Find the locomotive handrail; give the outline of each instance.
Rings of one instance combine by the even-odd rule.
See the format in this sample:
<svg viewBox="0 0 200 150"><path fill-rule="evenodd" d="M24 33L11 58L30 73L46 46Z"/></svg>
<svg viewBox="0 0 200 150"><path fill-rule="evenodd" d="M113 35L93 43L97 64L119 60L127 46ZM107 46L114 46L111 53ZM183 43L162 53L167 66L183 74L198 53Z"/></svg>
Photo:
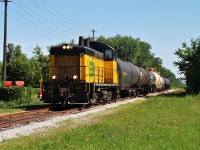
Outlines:
<svg viewBox="0 0 200 150"><path fill-rule="evenodd" d="M71 78L76 74L78 75L80 80L83 80L87 78L88 77L90 81L88 82L91 82L95 80L98 83L112 83L113 81L112 74L117 70L101 67L93 67L94 71L94 73L90 73L89 70L91 68L88 64L88 66L53 66L45 67L46 72L44 74L44 67L43 70L43 75L46 74L46 77L44 78L47 78L47 73L50 78L56 71L57 77L58 75L57 79L61 79L59 80L66 79L68 75L68 77ZM49 68L53 68L54 69L50 69L55 71L50 72Z"/></svg>

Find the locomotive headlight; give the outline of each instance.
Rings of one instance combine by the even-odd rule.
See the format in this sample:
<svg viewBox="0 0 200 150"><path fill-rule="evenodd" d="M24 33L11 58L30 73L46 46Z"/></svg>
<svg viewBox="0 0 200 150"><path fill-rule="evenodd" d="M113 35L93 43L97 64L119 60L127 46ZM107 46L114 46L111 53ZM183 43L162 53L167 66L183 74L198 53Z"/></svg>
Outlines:
<svg viewBox="0 0 200 150"><path fill-rule="evenodd" d="M78 79L78 75L73 75L73 79L75 80Z"/></svg>
<svg viewBox="0 0 200 150"><path fill-rule="evenodd" d="M64 50L71 50L72 48L72 46L70 45L63 45L62 48Z"/></svg>
<svg viewBox="0 0 200 150"><path fill-rule="evenodd" d="M53 75L52 78L53 80L56 79L56 75Z"/></svg>

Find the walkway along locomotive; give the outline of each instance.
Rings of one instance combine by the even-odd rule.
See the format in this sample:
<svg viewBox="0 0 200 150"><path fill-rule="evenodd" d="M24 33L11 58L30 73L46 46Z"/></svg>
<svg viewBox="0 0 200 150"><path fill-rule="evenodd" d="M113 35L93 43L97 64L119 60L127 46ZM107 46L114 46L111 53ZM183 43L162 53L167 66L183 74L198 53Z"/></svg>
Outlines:
<svg viewBox="0 0 200 150"><path fill-rule="evenodd" d="M99 42L93 41L89 41L89 39L83 39L83 37L79 37L79 44L72 46L68 44L64 44L59 46L55 46L51 47L50 52L50 79L43 83L43 92L42 98L45 103L77 104L105 103L108 101L115 100L121 97L135 97L141 94L145 95L150 92L161 91L170 88L170 80L163 78L157 73L152 71L148 71L129 62L126 62L117 58L117 54L116 50L108 45Z"/></svg>

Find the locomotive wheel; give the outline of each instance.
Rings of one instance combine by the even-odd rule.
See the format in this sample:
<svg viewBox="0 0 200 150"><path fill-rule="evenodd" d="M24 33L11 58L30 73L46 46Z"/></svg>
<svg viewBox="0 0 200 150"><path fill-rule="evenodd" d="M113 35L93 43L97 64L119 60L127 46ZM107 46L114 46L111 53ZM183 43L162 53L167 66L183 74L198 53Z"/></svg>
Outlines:
<svg viewBox="0 0 200 150"><path fill-rule="evenodd" d="M102 100L102 104L104 105L107 104L108 101L106 97L105 99Z"/></svg>
<svg viewBox="0 0 200 150"><path fill-rule="evenodd" d="M133 93L134 98L138 97L137 96L137 94L135 90Z"/></svg>
<svg viewBox="0 0 200 150"><path fill-rule="evenodd" d="M121 96L120 92L118 92L116 98L119 99L121 98Z"/></svg>
<svg viewBox="0 0 200 150"><path fill-rule="evenodd" d="M107 100L111 101L112 99L112 95L113 97L112 91L109 91L107 95Z"/></svg>
<svg viewBox="0 0 200 150"><path fill-rule="evenodd" d="M65 101L63 98L60 100L61 105L63 105Z"/></svg>
<svg viewBox="0 0 200 150"><path fill-rule="evenodd" d="M136 96L135 95L135 91L130 91L129 94L130 99L131 98L135 98Z"/></svg>
<svg viewBox="0 0 200 150"><path fill-rule="evenodd" d="M140 94L140 91L138 89L136 92L136 96L137 98Z"/></svg>
<svg viewBox="0 0 200 150"><path fill-rule="evenodd" d="M69 106L68 101L65 102L65 107L68 108Z"/></svg>
<svg viewBox="0 0 200 150"><path fill-rule="evenodd" d="M63 100L63 102L61 106L67 108L69 107L68 100L70 99L64 98L63 98L62 102Z"/></svg>
<svg viewBox="0 0 200 150"><path fill-rule="evenodd" d="M90 107L92 106L92 104L91 100L88 100L88 102L87 106Z"/></svg>
<svg viewBox="0 0 200 150"><path fill-rule="evenodd" d="M143 96L146 96L148 93L148 91L146 90L143 91Z"/></svg>

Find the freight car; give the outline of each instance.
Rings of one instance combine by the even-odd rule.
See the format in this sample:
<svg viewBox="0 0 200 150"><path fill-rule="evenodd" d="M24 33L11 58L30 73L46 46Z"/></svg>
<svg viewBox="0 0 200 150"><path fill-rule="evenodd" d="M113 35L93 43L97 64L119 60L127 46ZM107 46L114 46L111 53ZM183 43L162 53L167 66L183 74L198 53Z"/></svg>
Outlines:
<svg viewBox="0 0 200 150"><path fill-rule="evenodd" d="M93 41L89 41L89 39L83 39L83 37L79 37L79 44L72 46L68 44L64 44L59 46L55 46L51 47L50 52L50 80L43 82L43 92L42 98L45 103L59 103L67 105L72 104L83 104L83 105L95 103L105 103L108 101L114 101L121 97L135 97L141 94L145 95L149 92L161 91L170 87L170 83L168 79L163 78L157 73L152 71L148 71L143 68L133 64L129 62L126 62L118 58L116 50L108 45L99 42Z"/></svg>

